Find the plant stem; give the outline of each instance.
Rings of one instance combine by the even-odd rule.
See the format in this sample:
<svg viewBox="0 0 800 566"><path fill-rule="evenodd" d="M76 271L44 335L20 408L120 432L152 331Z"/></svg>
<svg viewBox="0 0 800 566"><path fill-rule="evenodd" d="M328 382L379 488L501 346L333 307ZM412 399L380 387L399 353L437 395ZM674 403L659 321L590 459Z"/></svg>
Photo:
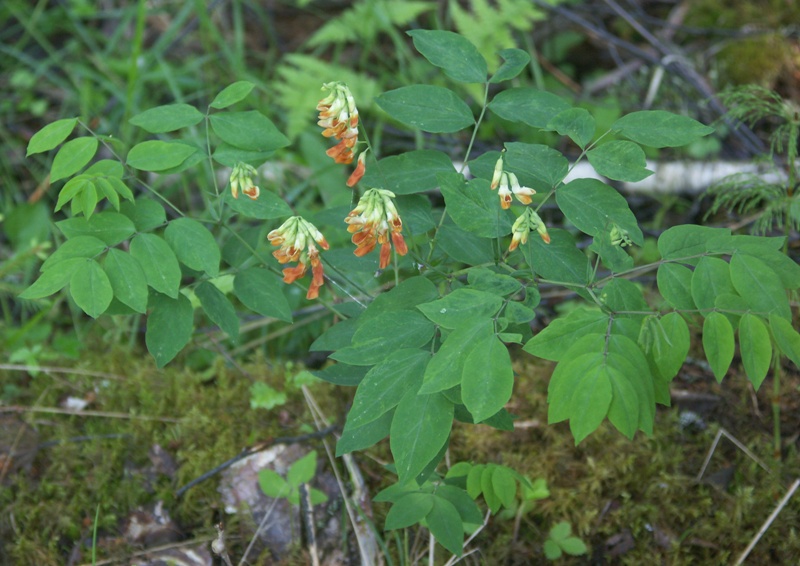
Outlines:
<svg viewBox="0 0 800 566"><path fill-rule="evenodd" d="M776 461L781 460L782 444L781 434L780 411L781 380L782 370L780 362L780 355L776 353L773 357L772 361L773 367L773 389L771 402L772 406L773 424L773 456Z"/></svg>

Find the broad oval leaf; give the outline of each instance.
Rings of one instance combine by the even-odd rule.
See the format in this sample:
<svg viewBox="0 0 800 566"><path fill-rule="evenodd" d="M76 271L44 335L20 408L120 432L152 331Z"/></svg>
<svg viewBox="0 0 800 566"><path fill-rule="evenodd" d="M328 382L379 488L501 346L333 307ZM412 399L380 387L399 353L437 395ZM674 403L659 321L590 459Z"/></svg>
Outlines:
<svg viewBox="0 0 800 566"><path fill-rule="evenodd" d="M705 316L715 308L715 301L720 294L736 293L731 281L729 265L722 259L707 256L700 259L692 275L691 287L692 297L701 314Z"/></svg>
<svg viewBox="0 0 800 566"><path fill-rule="evenodd" d="M434 495L427 493L414 492L403 496L394 502L387 515L384 525L385 530L392 530L409 527L417 523L426 517L434 505Z"/></svg>
<svg viewBox="0 0 800 566"><path fill-rule="evenodd" d="M339 457L345 454L371 447L388 436L390 432L390 428L394 413L389 411L374 421L359 427L350 426L346 423L336 444L336 456ZM315 376L319 373L315 371Z"/></svg>
<svg viewBox="0 0 800 566"><path fill-rule="evenodd" d="M114 248L109 250L105 258L103 266L112 288L115 298L137 312L142 313L146 312L148 296L148 289L145 275L138 261L127 252Z"/></svg>
<svg viewBox="0 0 800 566"><path fill-rule="evenodd" d="M132 220L138 232L148 232L166 223L166 214L163 206L151 199L141 197L132 202L125 202L121 203L120 212Z"/></svg>
<svg viewBox="0 0 800 566"><path fill-rule="evenodd" d="M626 137L638 143L657 148L682 146L714 132L714 128L706 126L691 118L659 110L632 112L618 119L612 126L612 130L616 130Z"/></svg>
<svg viewBox="0 0 800 566"><path fill-rule="evenodd" d="M178 297L181 278L181 273L177 258L167 243L160 237L153 234L140 233L130 241L130 253L140 264L144 272L148 285L157 291L174 299Z"/></svg>
<svg viewBox="0 0 800 566"><path fill-rule="evenodd" d="M40 268L42 272L48 271L60 262L74 258L82 258L89 259L97 256L107 249L107 245L101 240L92 236L76 236L60 245L45 261Z"/></svg>
<svg viewBox="0 0 800 566"><path fill-rule="evenodd" d="M151 108L132 117L129 121L132 124L154 134L174 131L183 128L192 126L197 124L203 120L204 115L193 106L183 103L177 103Z"/></svg>
<svg viewBox="0 0 800 566"><path fill-rule="evenodd" d="M457 81L468 83L480 83L485 82L488 70L486 61L473 44L463 36L453 32L436 30L423 30L419 29L406 32L413 38L415 48L432 64L444 70L445 74Z"/></svg>
<svg viewBox="0 0 800 566"><path fill-rule="evenodd" d="M688 267L675 263L662 263L659 267L657 273L657 283L659 291L672 308L679 310L683 310L690 311L696 308L691 292L691 286L692 272Z"/></svg>
<svg viewBox="0 0 800 566"><path fill-rule="evenodd" d="M797 330L793 328L792 323L781 317L775 314L771 314L769 318L770 326L775 342L783 354L787 356L795 365L796 367L800 368L800 334Z"/></svg>
<svg viewBox="0 0 800 566"><path fill-rule="evenodd" d="M459 288L438 300L416 306L428 319L445 328L456 329L465 325L470 326L480 320L490 318L497 314L503 305L503 299L497 295L469 288Z"/></svg>
<svg viewBox="0 0 800 566"><path fill-rule="evenodd" d="M238 299L248 308L255 312L264 316L270 316L288 322L292 322L292 312L282 289L283 285L279 276L263 268L253 267L237 273L234 280L234 292Z"/></svg>
<svg viewBox="0 0 800 566"><path fill-rule="evenodd" d="M458 173L436 175L447 206L447 212L458 226L479 237L490 238L496 238L504 236L511 232L513 215L509 210L502 210L499 205L497 194L490 190L489 182L483 179L474 179L465 183L463 176Z"/></svg>
<svg viewBox="0 0 800 566"><path fill-rule="evenodd" d="M703 324L702 341L705 354L717 382L721 382L728 370L733 359L735 350L735 341L733 328L727 317L718 312L712 312L705 319Z"/></svg>
<svg viewBox="0 0 800 566"><path fill-rule="evenodd" d="M69 240L81 236L92 236L102 241L108 246L114 246L127 239L134 234L136 230L132 221L127 217L116 212L106 211L94 214L91 218L79 217L69 218L55 223L61 231Z"/></svg>
<svg viewBox="0 0 800 566"><path fill-rule="evenodd" d="M246 111L242 112L225 112L211 115L209 119L214 133L225 142L235 147L250 151L262 152L273 151L286 146L290 143L287 137L281 133L270 119L258 111Z"/></svg>
<svg viewBox="0 0 800 566"><path fill-rule="evenodd" d="M495 84L515 78L530 62L530 56L527 52L520 49L513 48L498 50L498 55L503 59L503 63L494 74L491 78L489 82Z"/></svg>
<svg viewBox="0 0 800 566"><path fill-rule="evenodd" d="M57 292L63 288L69 283L74 272L88 260L84 257L73 257L59 262L54 266L41 274L34 283L24 290L19 296L20 299L31 300L43 298L51 295Z"/></svg>
<svg viewBox="0 0 800 566"><path fill-rule="evenodd" d="M87 314L93 318L100 316L108 307L113 297L113 291L108 277L97 261L89 258L74 271L70 280L70 294L77 305Z"/></svg>
<svg viewBox="0 0 800 566"><path fill-rule="evenodd" d="M694 265L698 262L700 258L706 255L708 242L721 237L729 237L731 233L729 229L690 225L686 224L672 227L663 232L657 241L658 249L663 259L680 260L684 263Z"/></svg>
<svg viewBox="0 0 800 566"><path fill-rule="evenodd" d="M251 92L255 85L248 81L238 81L228 86L218 93L210 105L210 107L217 109L222 109L232 105L242 100Z"/></svg>
<svg viewBox="0 0 800 566"><path fill-rule="evenodd" d="M430 150L413 150L397 156L392 156L381 159L373 166L368 165L366 174L362 181L365 186L379 186L393 192L397 195L406 195L428 191L436 188L439 184L437 174L455 173L452 160L448 155L440 151Z"/></svg>
<svg viewBox="0 0 800 566"><path fill-rule="evenodd" d="M635 143L622 140L615 140L598 146L588 151L586 155L590 163L599 174L613 180L632 182L641 181L654 173L647 169L644 151Z"/></svg>
<svg viewBox="0 0 800 566"><path fill-rule="evenodd" d="M335 360L354 365L371 365L377 363L385 358L388 352L402 348L415 348L423 346L428 343L433 336L435 328L433 324L418 312L409 310L385 312L363 322L353 337L352 345L337 351L329 357Z"/></svg>
<svg viewBox="0 0 800 566"><path fill-rule="evenodd" d="M258 198L254 200L242 195L235 199L229 191L226 191L224 202L233 210L246 217L264 220L269 219L290 217L293 213L291 209L285 201L272 192L267 190L262 190Z"/></svg>
<svg viewBox="0 0 800 566"><path fill-rule="evenodd" d="M210 320L219 326L219 328L225 332L231 340L237 341L239 336L239 320L236 314L234 307L224 294L214 285L208 281L204 281L195 288L195 293L199 300L204 311Z"/></svg>
<svg viewBox="0 0 800 566"><path fill-rule="evenodd" d="M176 300L160 294L155 294L150 301L151 311L147 319L147 326L145 336L147 349L154 358L158 367L162 368L178 354L191 339L193 328L193 309L189 299L182 294L178 294Z"/></svg>
<svg viewBox="0 0 800 566"><path fill-rule="evenodd" d="M753 386L757 391L768 372L772 354L772 347L768 330L760 318L750 313L744 313L739 323L739 337L740 351L745 372Z"/></svg>
<svg viewBox="0 0 800 566"><path fill-rule="evenodd" d="M582 149L593 139L596 127L595 119L588 111L582 108L570 108L559 113L550 120L547 125L547 130L553 130L562 135L566 135Z"/></svg>
<svg viewBox="0 0 800 566"><path fill-rule="evenodd" d="M426 522L431 533L437 541L447 550L457 556L462 555L462 547L464 540L463 522L455 506L448 500L434 495L434 503L432 508L426 517Z"/></svg>
<svg viewBox="0 0 800 566"><path fill-rule="evenodd" d="M510 357L507 347L493 334L487 342L473 344L471 350L467 352L461 384L462 398L464 404L476 423L482 422L495 414L504 407L511 397L514 380L514 376Z"/></svg>
<svg viewBox="0 0 800 566"><path fill-rule="evenodd" d="M519 87L505 90L497 94L488 105L489 109L501 118L514 122L521 122L533 127L545 129L550 121L559 113L570 108L570 104L558 96L547 92L527 87Z"/></svg>
<svg viewBox="0 0 800 566"><path fill-rule="evenodd" d="M457 386L461 383L468 354L474 350L478 344L487 344L494 336L493 322L489 319L473 319L471 324L464 324L459 326L448 335L444 342L428 364L424 373L422 385L419 389L419 394L428 394L449 389Z"/></svg>
<svg viewBox="0 0 800 566"><path fill-rule="evenodd" d="M51 150L63 142L72 132L77 122L77 118L66 118L48 124L32 136L27 147L26 157L36 153L40 153Z"/></svg>
<svg viewBox="0 0 800 566"><path fill-rule="evenodd" d="M406 125L419 128L423 131L433 133L449 133L459 131L474 124L474 117L468 105L451 90L441 87L426 85L412 85L386 92L376 98L376 103L394 119Z"/></svg>
<svg viewBox="0 0 800 566"><path fill-rule="evenodd" d="M792 313L784 286L777 274L758 258L750 255L735 253L730 259L730 277L734 288L744 299L750 308L767 316L774 313L790 321L792 320Z"/></svg>
<svg viewBox="0 0 800 566"><path fill-rule="evenodd" d="M157 140L149 140L135 145L128 153L126 163L131 167L139 170L156 172L170 169L178 166L198 150L194 147L182 143Z"/></svg>
<svg viewBox="0 0 800 566"><path fill-rule="evenodd" d="M634 214L630 209L626 200L619 192L602 182L595 179L577 179L559 188L556 192L556 200L563 213L578 229L592 237L605 232L610 233L614 225L626 231L634 244L641 246L644 242L643 235Z"/></svg>
<svg viewBox="0 0 800 566"><path fill-rule="evenodd" d="M655 334L651 353L660 378L664 380L672 380L681 368L688 354L690 346L690 336L688 326L682 316L675 311L662 317L655 323L659 330Z"/></svg>
<svg viewBox="0 0 800 566"><path fill-rule="evenodd" d="M198 221L184 217L171 221L165 230L164 237L174 252L179 261L191 269L198 271L203 271L211 277L218 276L221 256L220 248L210 231Z"/></svg>
<svg viewBox="0 0 800 566"><path fill-rule="evenodd" d="M529 238L528 242L520 247L527 262L537 275L544 279L569 286L583 287L588 283L591 276L591 267L587 256L577 247L571 234L565 230L559 229L549 230L550 244L545 243L535 235Z"/></svg>
<svg viewBox="0 0 800 566"><path fill-rule="evenodd" d="M50 173L50 183L70 176L76 173L89 163L96 153L98 145L98 140L94 137L85 136L77 138L65 143L59 150L54 158Z"/></svg>
<svg viewBox="0 0 800 566"><path fill-rule="evenodd" d="M519 177L520 182L524 185L535 185L537 181L543 182L549 188L556 187L566 176L569 169L569 162L560 152L548 146L541 144L530 144L518 142L512 142L504 144L507 150L505 156L505 165Z"/></svg>

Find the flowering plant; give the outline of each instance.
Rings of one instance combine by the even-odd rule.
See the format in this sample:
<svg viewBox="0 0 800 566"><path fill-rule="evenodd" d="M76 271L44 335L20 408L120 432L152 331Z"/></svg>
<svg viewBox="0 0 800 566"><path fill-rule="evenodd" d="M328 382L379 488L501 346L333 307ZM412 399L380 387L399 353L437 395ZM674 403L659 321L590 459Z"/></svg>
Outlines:
<svg viewBox="0 0 800 566"><path fill-rule="evenodd" d="M702 327L702 345L714 375L721 381L732 363L737 342L747 378L759 388L773 359L783 354L800 366L800 334L794 329L787 291L800 287L800 267L780 252L781 240L734 235L726 228L687 225L671 228L658 237L659 261L638 267L627 250L644 244L644 235L625 199L612 187L596 179L567 179L571 164L561 153L546 145L497 140L496 149L476 157L469 146L461 161L470 168L457 171L449 154L423 149L367 161L368 139L360 143L357 100L343 82L324 83L318 121L323 135L338 142L326 152L338 164L358 163L341 190L352 190L350 213L342 212L359 264L337 259L316 223L332 236L345 227L309 222L263 184L256 186L257 166L290 142L261 112L228 110L254 88L244 80L221 90L204 111L183 103L157 107L135 116L131 122L158 137L130 147L124 160L95 159L100 139L80 122L85 134L66 141L80 121L72 117L48 125L31 138L28 154L58 149L50 173L51 183L66 179L55 208L70 205L71 216L57 223L67 240L42 264L39 278L22 296L40 300L68 286L71 297L89 316L134 313L147 314L146 345L160 367L169 362L191 341L197 309L236 341L241 312L248 311L292 322L292 310L280 282L299 286L310 265L312 278L305 298L320 301L348 321L331 326L310 348L330 353L331 363L315 375L356 390L337 448L338 455L368 448L388 436L398 482L375 499L393 503L385 527L400 528L422 521L444 547L459 555L464 536L482 521L475 500L481 497L492 512L513 506L517 491L528 481L501 464L457 465L439 473L455 421L513 430L515 417L506 409L516 378L508 347L519 344L524 352L557 363L548 388L549 423L567 421L577 444L607 420L625 436L653 432L656 404L670 404L669 384L690 351L689 320ZM473 139L486 112L530 128L553 132L568 139L600 174L611 180L636 181L650 175L641 146L676 148L713 132L695 120L661 111L634 112L617 120L607 132L598 132L592 115L553 94L526 87L508 87L490 96L490 89L518 76L530 59L519 49L503 50L500 68L489 77L485 59L467 39L451 32L416 30L409 33L421 54L454 81L484 85L478 114L453 90L440 86L410 85L379 95L377 103L396 123L434 135L471 129ZM232 168L229 193L210 184L206 222L179 214L170 220L136 172L177 173L202 161ZM277 249L269 259L248 243L226 254L220 236L237 216L278 225L266 237ZM560 286L585 302L534 335L531 330L542 286ZM174 135L201 122L206 126L207 151ZM660 300L650 302L633 278L655 270ZM544 204L557 208L566 226L548 229ZM366 284L352 282L347 273L364 265L375 276ZM377 273L366 256L379 246ZM334 297L354 307L343 311L329 299ZM424 196L431 191L442 197L434 201Z"/></svg>

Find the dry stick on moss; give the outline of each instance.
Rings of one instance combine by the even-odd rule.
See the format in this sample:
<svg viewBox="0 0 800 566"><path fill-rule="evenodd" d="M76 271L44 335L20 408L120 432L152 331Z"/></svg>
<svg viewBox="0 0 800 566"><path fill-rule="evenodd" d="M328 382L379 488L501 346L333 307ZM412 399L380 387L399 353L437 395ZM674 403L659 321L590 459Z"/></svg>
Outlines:
<svg viewBox="0 0 800 566"><path fill-rule="evenodd" d="M720 439L723 435L731 441L735 446L741 450L767 472L771 474L772 470L768 467L743 444L739 440L735 438L723 428L720 428L716 435L701 469L696 478L697 483L701 480L710 461L716 449Z"/></svg>
<svg viewBox="0 0 800 566"><path fill-rule="evenodd" d="M309 553L311 558L312 566L319 566L320 562L315 533L313 515L313 508L311 503L307 484L302 482L299 486L299 494L301 515L304 526Z"/></svg>
<svg viewBox="0 0 800 566"><path fill-rule="evenodd" d="M281 499L276 497L272 501L270 505L265 512L264 516L258 526L250 541L243 554L238 566L243 566L258 537L265 526L275 507L280 500Z"/></svg>
<svg viewBox="0 0 800 566"><path fill-rule="evenodd" d="M769 528L774 520L780 512L786 505L800 485L800 479L796 479L785 496L781 500L762 526L760 530L740 556L734 566L740 566L744 561L760 539Z"/></svg>
<svg viewBox="0 0 800 566"><path fill-rule="evenodd" d="M97 377L118 380L124 380L125 378L119 375L76 368L57 367L45 366L38 366L14 364L0 364L0 370L17 371L39 371L45 373L62 373L82 375L92 377Z"/></svg>
<svg viewBox="0 0 800 566"><path fill-rule="evenodd" d="M139 415L124 413L86 410L76 410L62 409L51 407L26 407L17 405L0 408L0 413L11 412L21 413L32 412L55 414L86 417L94 417L153 421L173 423L179 423L183 419L166 417L159 417L144 415Z"/></svg>
<svg viewBox="0 0 800 566"><path fill-rule="evenodd" d="M282 444L295 444L318 438L322 438L339 429L339 425L332 425L315 432L293 437L278 437L265 441L244 449L237 455L198 477L182 487L175 493L176 497L180 497L189 489L223 471L239 461L259 452L263 451L275 445Z"/></svg>
<svg viewBox="0 0 800 566"><path fill-rule="evenodd" d="M152 547L142 550L129 553L125 555L125 559L128 560L138 557L147 556L163 551L183 548L201 544L205 544L216 540L217 536L205 536L186 541L181 541L176 543L172 543L160 546ZM84 563L79 566L104 566L112 564L118 564L124 561L118 558L111 558L89 563Z"/></svg>

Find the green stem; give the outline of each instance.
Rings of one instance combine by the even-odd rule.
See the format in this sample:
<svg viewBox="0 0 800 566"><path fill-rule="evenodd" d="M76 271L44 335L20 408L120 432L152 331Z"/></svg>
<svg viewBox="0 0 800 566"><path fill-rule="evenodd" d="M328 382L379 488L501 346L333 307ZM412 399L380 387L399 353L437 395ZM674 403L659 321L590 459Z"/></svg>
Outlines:
<svg viewBox="0 0 800 566"><path fill-rule="evenodd" d="M780 409L781 382L782 370L780 362L780 355L773 355L772 363L773 367L773 387L771 403L772 404L773 426L773 456L776 461L781 460L782 444L781 434Z"/></svg>

